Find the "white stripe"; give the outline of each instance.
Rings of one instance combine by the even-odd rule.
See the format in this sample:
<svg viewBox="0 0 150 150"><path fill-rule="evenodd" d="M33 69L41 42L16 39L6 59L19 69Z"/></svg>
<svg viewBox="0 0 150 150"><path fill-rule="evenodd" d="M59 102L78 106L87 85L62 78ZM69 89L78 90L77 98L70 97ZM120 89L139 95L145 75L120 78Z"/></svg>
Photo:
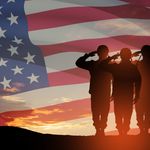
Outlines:
<svg viewBox="0 0 150 150"><path fill-rule="evenodd" d="M67 85L63 86L59 86L44 88L31 91L19 94L8 96L1 96L1 99L0 112L12 111L23 110L29 110L35 108L39 108L48 106L62 103L66 102L75 101L81 99L88 98L89 96L88 91L89 83L83 83L85 84Z"/></svg>
<svg viewBox="0 0 150 150"><path fill-rule="evenodd" d="M83 56L86 53L76 52L63 52L65 53L60 53L48 56L45 57L45 61L48 74L49 73L64 71L70 69L76 68L77 67L75 63L79 57ZM92 60L97 60L98 58L98 56L96 55L93 57L89 57L87 60L87 61ZM110 56L115 54L119 52L117 51L113 52L110 52L109 56L110 54ZM133 51L135 51L134 49Z"/></svg>
<svg viewBox="0 0 150 150"><path fill-rule="evenodd" d="M150 34L150 20L138 19L111 19L109 20L105 20L90 22L83 23L71 25L60 27L47 29L32 31L29 32L29 36L31 41L36 45L44 45L61 43L78 40L87 39L100 38L104 38L112 36L125 35L149 36Z"/></svg>
<svg viewBox="0 0 150 150"><path fill-rule="evenodd" d="M59 0L61 1L57 0L33 0L29 1L25 1L25 10L26 14L32 14L45 11L56 9L71 7L75 7L88 6L98 6L96 7L100 6L104 7L109 6L115 6L127 4L127 3L122 1L116 0L91 0L93 1L89 0Z"/></svg>
<svg viewBox="0 0 150 150"><path fill-rule="evenodd" d="M45 61L48 74L49 73L61 71L69 69L76 68L76 67L75 63L77 59L83 55L83 53L77 52L67 52L63 53L60 53L52 55L45 57Z"/></svg>

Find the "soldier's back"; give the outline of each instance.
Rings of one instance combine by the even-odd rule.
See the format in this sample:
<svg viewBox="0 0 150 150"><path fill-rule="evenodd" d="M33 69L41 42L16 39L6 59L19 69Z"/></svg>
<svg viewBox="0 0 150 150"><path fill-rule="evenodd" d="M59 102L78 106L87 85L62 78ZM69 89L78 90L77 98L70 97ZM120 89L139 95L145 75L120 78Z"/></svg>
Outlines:
<svg viewBox="0 0 150 150"><path fill-rule="evenodd" d="M130 97L133 96L133 86L135 79L136 81L137 70L136 66L131 63L132 62L127 62L129 63L124 63L116 64L112 72L114 80L113 83L113 92L114 90L113 94L116 96L118 96L122 95Z"/></svg>

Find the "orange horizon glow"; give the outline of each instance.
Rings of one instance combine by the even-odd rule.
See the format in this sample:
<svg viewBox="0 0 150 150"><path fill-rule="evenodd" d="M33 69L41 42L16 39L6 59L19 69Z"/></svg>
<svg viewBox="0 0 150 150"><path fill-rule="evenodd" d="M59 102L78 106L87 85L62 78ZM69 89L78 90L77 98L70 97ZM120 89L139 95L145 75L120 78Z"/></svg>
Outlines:
<svg viewBox="0 0 150 150"><path fill-rule="evenodd" d="M91 114L89 114L83 118L66 121L58 122L57 123L49 120L50 121L45 122L41 120L42 121L36 120L38 118L38 114L35 115L37 116L18 117L11 121L11 120L6 124L9 126L15 126L28 129L34 131L42 133L52 134L63 135L79 135L84 136L93 135L95 134L95 130L92 124ZM114 113L109 113L108 121L107 123L108 125L106 129L105 130L105 134L108 135L118 135L118 132L115 127L115 118ZM139 132L139 130L136 124L137 124L136 119L136 115L135 110L132 115L131 124L130 126L131 128L128 134L133 135L137 135ZM36 113L41 113L45 115L47 115L47 113L42 112L38 112Z"/></svg>

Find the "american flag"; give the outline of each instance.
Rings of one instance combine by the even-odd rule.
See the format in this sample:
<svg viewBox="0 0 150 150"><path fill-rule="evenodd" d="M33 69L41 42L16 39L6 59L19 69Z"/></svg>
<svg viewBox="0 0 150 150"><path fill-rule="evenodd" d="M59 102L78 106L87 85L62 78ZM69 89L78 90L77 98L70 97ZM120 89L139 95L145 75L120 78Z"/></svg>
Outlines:
<svg viewBox="0 0 150 150"><path fill-rule="evenodd" d="M0 3L0 101L0 125L9 125L23 127L45 133L70 134L91 134L95 132L92 126L90 104L88 91L89 83L89 73L75 66L75 61L85 53L96 49L99 44L107 44L111 52L117 51L124 47L128 47L134 50L139 50L145 44L149 44L150 38L150 4L149 0L74 0L1 0ZM108 123L112 125L108 127L107 131L112 131L114 122L113 111L111 107ZM135 127L134 122L132 127Z"/></svg>

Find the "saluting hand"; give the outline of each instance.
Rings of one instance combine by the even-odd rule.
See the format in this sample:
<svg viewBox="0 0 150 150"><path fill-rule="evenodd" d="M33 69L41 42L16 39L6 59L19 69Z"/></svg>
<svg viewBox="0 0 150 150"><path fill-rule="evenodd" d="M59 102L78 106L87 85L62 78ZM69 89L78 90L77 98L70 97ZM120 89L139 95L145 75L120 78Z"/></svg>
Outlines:
<svg viewBox="0 0 150 150"><path fill-rule="evenodd" d="M141 51L138 51L134 53L133 52L132 57L136 57L140 55L141 53Z"/></svg>
<svg viewBox="0 0 150 150"><path fill-rule="evenodd" d="M118 53L114 55L110 58L112 59L116 59L121 55Z"/></svg>

